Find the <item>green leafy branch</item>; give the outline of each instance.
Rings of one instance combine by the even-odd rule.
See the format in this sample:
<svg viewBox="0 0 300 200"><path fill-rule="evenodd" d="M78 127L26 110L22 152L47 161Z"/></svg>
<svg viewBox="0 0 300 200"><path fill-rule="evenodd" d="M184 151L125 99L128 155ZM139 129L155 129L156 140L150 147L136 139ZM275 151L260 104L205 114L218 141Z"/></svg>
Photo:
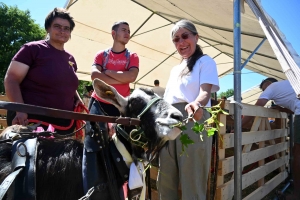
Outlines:
<svg viewBox="0 0 300 200"><path fill-rule="evenodd" d="M200 124L195 120L193 118L194 124L192 128L191 128L197 135L198 133L201 140L202 142L203 140L203 133L204 129L207 133L208 138L209 137L214 135L217 130L217 132L219 131L221 126L224 126L224 124L218 121L218 114L221 113L227 115L229 114L223 110L222 109L220 105L223 102L219 102L219 104L208 108L203 108L206 109L211 115L211 117L207 119L202 123ZM180 138L180 140L182 144L182 153L184 153L189 144L194 144L194 141L191 139L189 137L184 131L187 130L185 123L182 122L177 125L182 131ZM189 118L187 118L186 123L190 123Z"/></svg>

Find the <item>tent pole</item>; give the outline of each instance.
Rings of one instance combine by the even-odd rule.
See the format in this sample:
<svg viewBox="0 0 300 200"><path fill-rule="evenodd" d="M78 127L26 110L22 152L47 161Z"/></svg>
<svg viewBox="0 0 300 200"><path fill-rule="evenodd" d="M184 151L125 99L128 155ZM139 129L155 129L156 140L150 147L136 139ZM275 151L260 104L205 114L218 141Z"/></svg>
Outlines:
<svg viewBox="0 0 300 200"><path fill-rule="evenodd" d="M241 68L242 69L245 67L250 60L255 54L263 44L267 38L265 37L260 43L254 50L242 65Z"/></svg>
<svg viewBox="0 0 300 200"><path fill-rule="evenodd" d="M234 200L242 200L242 147L241 143L242 139L241 124L241 108L239 104L241 103L241 7L241 0L234 0L233 10L234 14L233 18L234 36L234 99L237 103L234 104Z"/></svg>
<svg viewBox="0 0 300 200"><path fill-rule="evenodd" d="M155 69L158 67L168 59L174 55L177 51L178 50L175 51L166 58L156 66L149 71L143 76L134 82L134 90L136 85L141 79L142 79Z"/></svg>
<svg viewBox="0 0 300 200"><path fill-rule="evenodd" d="M130 38L132 38L140 29L141 28L145 25L145 23L156 13L152 12L150 16L140 25L136 31L132 34Z"/></svg>

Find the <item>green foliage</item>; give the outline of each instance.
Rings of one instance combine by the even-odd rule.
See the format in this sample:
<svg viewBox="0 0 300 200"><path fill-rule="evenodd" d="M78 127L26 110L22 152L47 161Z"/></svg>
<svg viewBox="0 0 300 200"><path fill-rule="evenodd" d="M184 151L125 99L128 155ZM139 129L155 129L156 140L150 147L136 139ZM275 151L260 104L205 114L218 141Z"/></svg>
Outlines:
<svg viewBox="0 0 300 200"><path fill-rule="evenodd" d="M228 113L223 110L220 106L221 102L217 105L213 106L209 108L205 108L211 115L211 117L205 120L204 123L200 124L196 121L194 119L194 124L192 128L191 129L197 134L199 134L201 140L203 141L203 137L202 133L205 129L206 132L208 137L215 135L214 134L220 130L220 126L224 126L224 124L218 121L218 114L221 113L228 115ZM189 138L187 134L181 134L180 140L182 143L182 152L181 156L185 151L185 149L189 144L193 144L195 142ZM178 126L182 131L187 130L187 129L183 122L175 125L172 127ZM189 117L188 119L183 121L188 121L185 123L189 123Z"/></svg>
<svg viewBox="0 0 300 200"><path fill-rule="evenodd" d="M182 134L180 138L180 140L182 144L182 151L181 155L185 152L185 148L187 148L189 144L194 144L194 141L190 139L188 135L186 134Z"/></svg>
<svg viewBox="0 0 300 200"><path fill-rule="evenodd" d="M88 92L85 87L85 86L90 85L92 85L92 82L91 81L87 81L79 80L78 90L77 88L77 90L79 94L81 97L82 98L84 94Z"/></svg>
<svg viewBox="0 0 300 200"><path fill-rule="evenodd" d="M4 4L5 3L0 3L0 93L3 93L4 91L3 79L13 56L17 53L21 46L26 43L32 41L40 40L44 38L46 34L45 30L35 23L33 19L31 19L30 13L28 10L24 11L19 10L16 6L14 7L10 7Z"/></svg>
<svg viewBox="0 0 300 200"><path fill-rule="evenodd" d="M223 96L228 97L226 98L233 96L234 94L234 90L232 89L228 89L227 91L219 93L218 96L218 98L221 98Z"/></svg>

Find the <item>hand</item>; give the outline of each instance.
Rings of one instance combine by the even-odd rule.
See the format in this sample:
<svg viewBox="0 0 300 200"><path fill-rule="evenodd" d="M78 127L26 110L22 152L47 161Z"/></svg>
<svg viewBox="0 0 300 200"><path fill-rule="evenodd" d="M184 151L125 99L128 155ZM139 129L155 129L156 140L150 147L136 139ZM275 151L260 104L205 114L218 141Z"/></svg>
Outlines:
<svg viewBox="0 0 300 200"><path fill-rule="evenodd" d="M23 113L17 112L15 117L12 121L12 125L15 125L16 124L25 126L28 125L28 115L25 113Z"/></svg>
<svg viewBox="0 0 300 200"><path fill-rule="evenodd" d="M193 118L197 121L201 119L203 115L203 107L202 109L199 105L199 102L197 101L193 101L195 102L192 102L188 104L185 107L186 112L187 110L188 116L194 115L193 116Z"/></svg>
<svg viewBox="0 0 300 200"><path fill-rule="evenodd" d="M108 133L110 138L112 138L112 136L116 133L115 126L117 124L113 123L108 123L108 130L109 128Z"/></svg>

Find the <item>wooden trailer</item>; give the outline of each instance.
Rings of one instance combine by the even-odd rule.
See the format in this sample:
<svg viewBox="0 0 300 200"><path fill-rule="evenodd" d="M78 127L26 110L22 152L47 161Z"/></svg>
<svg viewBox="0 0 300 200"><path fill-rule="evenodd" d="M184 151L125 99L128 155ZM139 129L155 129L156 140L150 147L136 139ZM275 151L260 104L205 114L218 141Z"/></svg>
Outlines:
<svg viewBox="0 0 300 200"><path fill-rule="evenodd" d="M242 178L243 200L257 200L262 199L287 178L288 174L289 154L289 142L288 140L289 128L287 124L287 114L276 110L253 105L243 104L242 116L254 116L255 118L248 130L242 132L242 141L243 149L242 159L243 173ZM223 109L227 110L230 115L219 114L218 119L225 125L221 128L218 138L218 151L219 155L217 175L217 184L215 200L232 200L234 193L234 178L233 174L234 168L234 133L228 133L234 126L234 105L227 101L222 104ZM158 166L151 167L152 191L151 196L153 200L159 200L156 188L155 181L157 176ZM207 199L212 199L212 194L210 193ZM274 123L270 120L275 118ZM210 177L212 181L214 179ZM178 192L180 193L180 188Z"/></svg>

